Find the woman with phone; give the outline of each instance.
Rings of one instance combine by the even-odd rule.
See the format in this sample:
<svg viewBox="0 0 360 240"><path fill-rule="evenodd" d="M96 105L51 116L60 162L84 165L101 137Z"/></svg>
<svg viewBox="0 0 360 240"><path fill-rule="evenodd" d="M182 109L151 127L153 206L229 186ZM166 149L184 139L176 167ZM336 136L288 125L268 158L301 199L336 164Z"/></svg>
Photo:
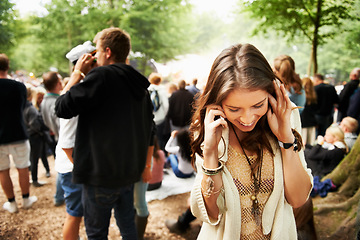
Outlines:
<svg viewBox="0 0 360 240"><path fill-rule="evenodd" d="M249 44L238 44L223 50L214 62L205 88L197 103L197 109L194 114L191 126L192 136L193 161L197 171L195 182L191 194L191 209L194 215L203 221L202 227L197 239L297 239L296 226L292 208L302 206L308 198L312 187L312 178L311 171L306 167L300 134L301 126L299 112L295 105L291 102L282 83L278 80L267 61L258 49Z"/></svg>

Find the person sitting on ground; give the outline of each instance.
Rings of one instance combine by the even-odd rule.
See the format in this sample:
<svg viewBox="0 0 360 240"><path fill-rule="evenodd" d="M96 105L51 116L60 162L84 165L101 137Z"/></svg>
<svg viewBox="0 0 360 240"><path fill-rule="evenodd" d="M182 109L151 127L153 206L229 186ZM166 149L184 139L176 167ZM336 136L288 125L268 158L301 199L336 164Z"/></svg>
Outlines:
<svg viewBox="0 0 360 240"><path fill-rule="evenodd" d="M167 160L171 165L173 171L177 177L182 178L190 178L193 174L194 170L191 164L191 157L190 134L188 129L182 129L178 131L174 130L171 134L171 136L166 144L165 149L170 155Z"/></svg>
<svg viewBox="0 0 360 240"><path fill-rule="evenodd" d="M331 172L340 162L344 157L348 151L348 148L345 142L344 138L344 134L340 127L333 123L326 131L325 136L318 136L317 140L317 144L314 146L306 145L305 154L305 159L308 165L312 170L313 175L316 176L322 177Z"/></svg>
<svg viewBox="0 0 360 240"><path fill-rule="evenodd" d="M150 191L155 190L161 187L163 178L163 170L166 159L164 151L160 149L156 136L154 138L154 150L153 154L152 173L152 177L148 185L147 191Z"/></svg>
<svg viewBox="0 0 360 240"><path fill-rule="evenodd" d="M350 151L354 145L358 136L357 132L358 128L358 122L356 119L349 116L344 118L343 118L341 122L340 123L340 127L344 133L345 135L344 137L346 145L348 146L349 150Z"/></svg>

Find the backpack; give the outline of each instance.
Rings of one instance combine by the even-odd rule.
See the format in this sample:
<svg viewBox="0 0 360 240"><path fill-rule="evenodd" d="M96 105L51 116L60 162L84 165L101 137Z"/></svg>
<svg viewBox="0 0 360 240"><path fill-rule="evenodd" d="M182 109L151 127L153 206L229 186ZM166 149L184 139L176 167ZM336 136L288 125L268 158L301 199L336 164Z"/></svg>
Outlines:
<svg viewBox="0 0 360 240"><path fill-rule="evenodd" d="M161 104L160 102L160 98L157 90L154 89L149 91L150 95L150 98L152 102L153 106L153 110L154 112L158 111L158 108L159 110Z"/></svg>

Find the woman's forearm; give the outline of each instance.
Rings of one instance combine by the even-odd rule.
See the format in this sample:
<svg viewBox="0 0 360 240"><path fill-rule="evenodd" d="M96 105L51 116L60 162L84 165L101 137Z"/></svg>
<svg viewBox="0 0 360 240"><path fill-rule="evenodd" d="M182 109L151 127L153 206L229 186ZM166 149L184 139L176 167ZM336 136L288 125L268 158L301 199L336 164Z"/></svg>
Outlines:
<svg viewBox="0 0 360 240"><path fill-rule="evenodd" d="M291 205L295 208L302 206L306 201L309 193L311 189L311 182L310 178L308 174L302 165L299 154L300 153L292 151L292 149L285 149L281 148L283 162L284 182L285 196L290 205Z"/></svg>

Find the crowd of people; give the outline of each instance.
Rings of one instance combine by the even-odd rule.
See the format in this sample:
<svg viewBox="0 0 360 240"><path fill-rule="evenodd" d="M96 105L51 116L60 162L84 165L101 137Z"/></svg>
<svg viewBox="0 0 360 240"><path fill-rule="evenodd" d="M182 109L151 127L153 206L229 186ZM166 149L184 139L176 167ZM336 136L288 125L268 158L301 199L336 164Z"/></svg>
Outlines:
<svg viewBox="0 0 360 240"><path fill-rule="evenodd" d="M143 239L149 215L145 192L161 188L165 168L171 169L178 178L194 178L194 184L186 211L177 219L166 219L165 226L172 232L180 234L189 229L191 221L197 218L203 222L198 239L272 239L273 235L285 239L316 239L310 194L313 188L313 177L321 178L332 171L351 150L359 134L358 122L360 118L359 89L360 68L354 68L347 83L340 93L320 74L302 78L295 72L295 62L288 54L275 57L272 67L259 50L251 44L237 44L223 50L215 60L205 86L199 90L196 78L189 84L182 80L165 84L162 75L155 72L146 77L129 65L128 58L131 44L129 34L118 28L108 28L97 33L93 40L95 47L88 41L73 48L66 56L73 65L73 70L69 78L63 79L56 71L44 72L40 86L12 80L8 74L9 60L5 54L0 54L0 97L9 103L4 110L8 114L0 119L0 181L7 200L2 208L14 214L18 209L9 172L11 155L19 174L24 209L29 208L37 201L37 196L30 196L30 182L35 188L45 185L38 180L38 167L40 158L46 171L46 176L51 177L47 156L54 155L57 174L54 199L55 207L65 204L66 210L63 231L63 239L78 239L80 224L83 219L88 239L107 239L109 223L113 211L122 239ZM310 223L312 231L301 231L300 226ZM311 213L306 223L300 215L306 211Z"/></svg>

